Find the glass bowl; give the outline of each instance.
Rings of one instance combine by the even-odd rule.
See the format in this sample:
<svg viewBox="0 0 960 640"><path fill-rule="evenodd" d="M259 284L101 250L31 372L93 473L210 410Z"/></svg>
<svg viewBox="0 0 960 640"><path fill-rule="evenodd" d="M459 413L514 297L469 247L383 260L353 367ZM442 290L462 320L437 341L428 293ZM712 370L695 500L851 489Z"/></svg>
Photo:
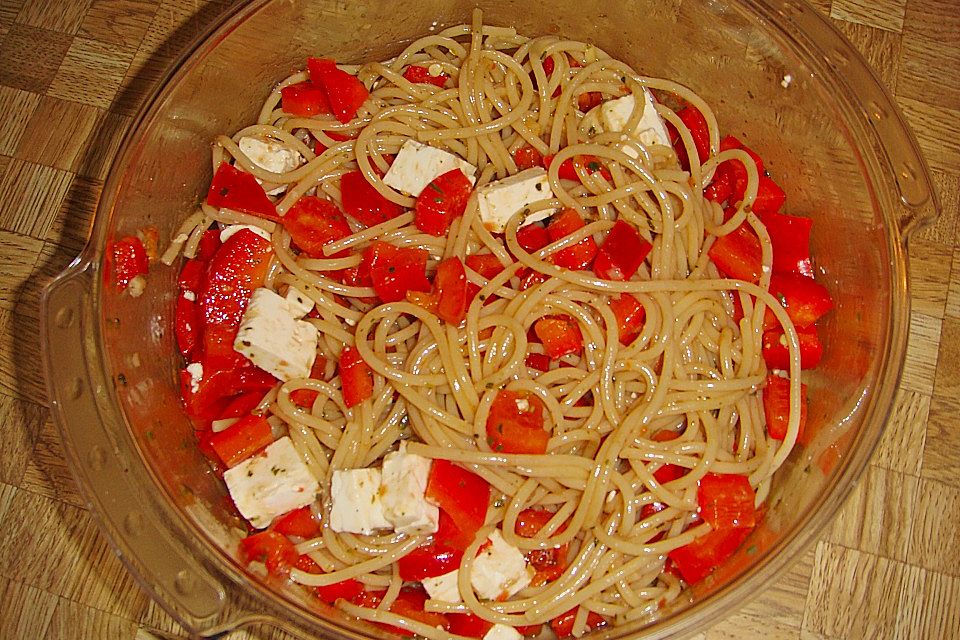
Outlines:
<svg viewBox="0 0 960 640"><path fill-rule="evenodd" d="M181 218L203 198L211 176L209 145L217 133L234 131L254 119L267 90L313 55L330 55L345 63L388 58L421 33L468 21L473 6L483 8L485 23L513 27L525 35L558 34L596 44L646 74L674 79L694 89L714 107L723 131L737 135L760 153L789 196L789 210L814 217L813 250L822 281L837 303L822 329L826 357L810 378L809 424L817 434L808 447L797 449L775 479L764 522L736 556L650 624L623 626L601 632L602 637L676 638L700 631L778 578L828 523L864 468L885 426L903 362L909 315L906 244L911 230L937 216L939 206L918 147L889 95L850 44L807 4L796 0L498 1L423 0L400 3L330 0L259 0L233 10L215 30L195 42L143 107L114 161L101 197L90 241L82 255L46 291L43 303L44 362L53 410L71 467L101 527L140 584L193 635L205 636L261 622L307 637L366 638L383 636L292 589L271 585L244 570L234 557L242 525L227 507L224 489L200 453L179 399L176 350L171 321L176 295L176 268L151 268L146 296L134 299L104 285L104 249L108 240L153 224L166 242Z"/></svg>

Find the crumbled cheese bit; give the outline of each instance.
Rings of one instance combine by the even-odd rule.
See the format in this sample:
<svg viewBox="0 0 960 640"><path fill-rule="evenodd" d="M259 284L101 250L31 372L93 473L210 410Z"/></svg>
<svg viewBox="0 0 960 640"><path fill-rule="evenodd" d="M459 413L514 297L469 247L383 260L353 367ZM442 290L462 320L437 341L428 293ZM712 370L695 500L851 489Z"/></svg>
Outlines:
<svg viewBox="0 0 960 640"><path fill-rule="evenodd" d="M444 602L455 603L461 602L462 600L458 585L459 575L459 569L436 577L422 579L421 583L431 599Z"/></svg>
<svg viewBox="0 0 960 640"><path fill-rule="evenodd" d="M385 517L381 495L381 471L375 467L345 470L335 470L333 474L330 493L332 501L330 516L330 526L336 532L348 532L368 535L379 529L389 529L393 524Z"/></svg>
<svg viewBox="0 0 960 640"><path fill-rule="evenodd" d="M182 294L183 298L191 302L196 301L196 293L190 290L184 290Z"/></svg>
<svg viewBox="0 0 960 640"><path fill-rule="evenodd" d="M487 600L500 600L508 598L519 592L530 584L533 572L527 565L525 557L521 551L504 540L499 530L494 530L489 537L491 544L474 559L471 574L471 583L478 595Z"/></svg>
<svg viewBox="0 0 960 640"><path fill-rule="evenodd" d="M520 172L507 178L482 186L477 192L479 215L485 227L493 233L502 233L510 219L517 213L537 202L554 198L546 170L540 167L534 167ZM552 208L537 211L526 215L518 228L546 218L556 212Z"/></svg>
<svg viewBox="0 0 960 640"><path fill-rule="evenodd" d="M199 391L199 385L203 376L203 367L202 363L197 362L189 364L186 368L186 370L190 376L190 382L191 392L195 394Z"/></svg>
<svg viewBox="0 0 960 640"><path fill-rule="evenodd" d="M295 169L303 163L303 157L296 150L276 141L258 137L247 136L241 138L238 143L241 151L256 165L264 170L279 174L286 173Z"/></svg>
<svg viewBox="0 0 960 640"><path fill-rule="evenodd" d="M403 144L392 165L383 178L384 184L416 198L435 178L454 169L460 169L473 185L476 180L475 176L477 168L453 153L423 144L411 139Z"/></svg>
<svg viewBox="0 0 960 640"><path fill-rule="evenodd" d="M147 282L145 277L141 274L139 274L132 278L127 285L126 290L132 298L136 298L142 295L145 290Z"/></svg>
<svg viewBox="0 0 960 640"><path fill-rule="evenodd" d="M254 291L242 319L234 345L234 349L249 359L257 366L284 381L296 378L308 378L315 359L318 341L318 330L313 324L298 319L286 300L270 289L261 287Z"/></svg>
<svg viewBox="0 0 960 640"><path fill-rule="evenodd" d="M382 473L382 485L381 492L385 517L390 521L397 532L413 535L434 533L438 530L439 512L438 507L427 502L424 496L431 465L430 459L406 452L406 442L402 442L399 451L389 453L384 457Z"/></svg>

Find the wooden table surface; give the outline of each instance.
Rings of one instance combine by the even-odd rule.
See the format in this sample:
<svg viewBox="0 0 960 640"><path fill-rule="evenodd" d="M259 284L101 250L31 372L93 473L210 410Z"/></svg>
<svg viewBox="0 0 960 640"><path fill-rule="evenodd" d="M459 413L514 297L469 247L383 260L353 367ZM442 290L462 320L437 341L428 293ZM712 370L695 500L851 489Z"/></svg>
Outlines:
<svg viewBox="0 0 960 640"><path fill-rule="evenodd" d="M103 539L74 486L49 414L39 361L38 301L41 288L81 250L89 226L62 223L68 210L72 221L89 219L119 136L160 71L203 25L215 18L229 2L193 0L0 0L0 524L0 639L112 639L144 637L140 625L176 632L176 625L142 593ZM933 172L944 206L943 217L911 242L913 308L912 329L901 391L890 427L866 474L834 524L789 574L754 602L699 637L709 639L960 638L960 260L960 237L957 222L960 193L960 8L955 0L817 0L817 5L861 49L893 93L916 132Z"/></svg>

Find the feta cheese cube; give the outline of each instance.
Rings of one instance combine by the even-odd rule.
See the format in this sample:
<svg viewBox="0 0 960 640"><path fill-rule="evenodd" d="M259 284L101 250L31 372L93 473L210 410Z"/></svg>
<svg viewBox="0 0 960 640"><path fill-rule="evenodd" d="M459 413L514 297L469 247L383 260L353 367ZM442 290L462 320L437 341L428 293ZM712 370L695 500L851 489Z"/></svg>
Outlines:
<svg viewBox="0 0 960 640"><path fill-rule="evenodd" d="M294 287L290 286L287 291L285 299L292 315L297 319L303 318L314 308L314 301L304 293Z"/></svg>
<svg viewBox="0 0 960 640"><path fill-rule="evenodd" d="M199 391L199 384L203 376L203 367L202 363L197 362L189 364L186 368L186 370L190 376L190 380L191 392L195 394Z"/></svg>
<svg viewBox="0 0 960 640"><path fill-rule="evenodd" d="M626 131L626 125L636 106L636 98L632 94L604 102L599 106L601 119L607 131L620 131L639 140L643 144L648 146L655 145L671 146L670 137L663 121L657 112L652 94L649 90L644 89L643 114L635 128L631 131Z"/></svg>
<svg viewBox="0 0 960 640"><path fill-rule="evenodd" d="M268 288L259 288L254 291L243 317L234 344L235 350L248 358L257 366L285 381L295 378L305 378L309 376L316 355L318 336L317 328L309 322L298 320L285 299Z"/></svg>
<svg viewBox="0 0 960 640"><path fill-rule="evenodd" d="M498 529L489 536L490 545L474 559L471 574L471 584L478 595L487 600L498 600L511 597L529 585L532 579L532 570L528 567L523 553L518 549L504 540Z"/></svg>
<svg viewBox="0 0 960 640"><path fill-rule="evenodd" d="M298 454L290 438L285 436L266 447L263 453L254 456L225 471L224 478L230 494L240 513L256 528L261 529L267 527L273 519L292 510L314 503L320 486Z"/></svg>
<svg viewBox="0 0 960 640"><path fill-rule="evenodd" d="M522 640L524 636L513 627L497 623L487 631L482 640Z"/></svg>
<svg viewBox="0 0 960 640"><path fill-rule="evenodd" d="M553 198L546 170L540 167L534 167L520 172L502 180L485 185L477 191L479 215L486 229L494 233L502 233L506 227L507 223L517 212L538 201ZM554 213L556 209L544 209L529 215L521 222L520 227L546 218Z"/></svg>
<svg viewBox="0 0 960 640"><path fill-rule="evenodd" d="M228 225L223 227L220 232L220 239L221 243L224 242L236 233L242 229L248 229L260 236L269 241L271 240L271 234L260 227L253 225L246 225L238 224L236 225Z"/></svg>
<svg viewBox="0 0 960 640"><path fill-rule="evenodd" d="M431 466L431 459L406 452L406 442L402 442L399 451L389 453L384 458L382 472L382 499L385 517L393 524L395 531L412 535L434 533L438 530L439 508L427 502L424 495Z"/></svg>
<svg viewBox="0 0 960 640"><path fill-rule="evenodd" d="M414 197L418 196L429 183L441 175L459 167L473 185L476 180L475 176L477 168L456 155L412 140L407 140L402 146L393 163L383 178L385 184Z"/></svg>
<svg viewBox="0 0 960 640"><path fill-rule="evenodd" d="M424 578L421 582L431 599L452 603L457 603L462 601L458 586L459 570L453 571L436 577L428 578Z"/></svg>
<svg viewBox="0 0 960 640"><path fill-rule="evenodd" d="M335 470L332 477L331 492L332 503L330 515L330 526L334 531L364 534L368 535L379 529L389 529L393 524L385 517L381 495L381 471L375 467L345 470Z"/></svg>
<svg viewBox="0 0 960 640"><path fill-rule="evenodd" d="M248 136L241 138L238 143L241 151L257 166L271 172L281 174L294 170L303 163L303 157L295 150L279 142L258 137Z"/></svg>

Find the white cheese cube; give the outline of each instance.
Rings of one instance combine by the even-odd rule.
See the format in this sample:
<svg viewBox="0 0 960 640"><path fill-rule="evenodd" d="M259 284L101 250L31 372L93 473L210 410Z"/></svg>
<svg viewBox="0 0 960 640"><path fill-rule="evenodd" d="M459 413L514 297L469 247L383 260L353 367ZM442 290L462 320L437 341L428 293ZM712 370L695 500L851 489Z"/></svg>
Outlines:
<svg viewBox="0 0 960 640"><path fill-rule="evenodd" d="M285 381L295 378L305 378L309 376L316 355L318 336L317 328L308 322L297 319L286 300L268 288L259 288L254 291L248 306L242 318L239 330L234 343L234 349L249 359L257 366Z"/></svg>
<svg viewBox="0 0 960 640"><path fill-rule="evenodd" d="M236 225L228 225L223 227L220 232L220 239L221 243L226 242L229 238L242 229L248 229L265 239L269 241L271 240L271 234L260 227L253 225L246 225L238 224Z"/></svg>
<svg viewBox="0 0 960 640"><path fill-rule="evenodd" d="M285 145L275 141L258 137L248 136L240 138L238 145L243 153L257 166L271 172L281 174L294 170L303 163L303 157L295 150Z"/></svg>
<svg viewBox="0 0 960 640"><path fill-rule="evenodd" d="M477 193L480 218L486 228L493 233L502 233L510 219L518 212L538 201L553 198L546 170L540 167L534 167L520 172L502 180L488 184L480 188ZM554 213L555 209L544 209L529 215L521 222L518 228L546 218Z"/></svg>
<svg viewBox="0 0 960 640"><path fill-rule="evenodd" d="M657 145L671 146L669 134L663 121L657 112L652 94L649 90L644 89L643 113L636 127L631 131L626 131L626 125L636 106L636 98L632 94L604 102L599 107L601 111L601 118L607 131L620 131L637 139L646 146Z"/></svg>
<svg viewBox="0 0 960 640"><path fill-rule="evenodd" d="M331 492L332 503L330 515L330 526L334 531L364 534L368 535L379 529L388 529L393 526L385 516L381 496L381 471L375 467L345 470L335 470L332 477Z"/></svg>
<svg viewBox="0 0 960 640"><path fill-rule="evenodd" d="M487 600L498 600L511 597L529 585L532 579L532 570L527 566L526 559L521 551L504 540L499 530L494 530L489 537L491 544L474 559L471 574L471 584L478 595Z"/></svg>
<svg viewBox="0 0 960 640"><path fill-rule="evenodd" d="M274 518L314 502L320 486L300 457L289 437L284 436L266 447L263 453L254 456L238 464L224 473L224 480L239 512L257 529L266 528Z"/></svg>
<svg viewBox="0 0 960 640"><path fill-rule="evenodd" d="M389 453L384 458L382 472L382 498L385 516L393 525L395 531L412 535L434 533L438 530L439 508L427 502L424 495L431 466L431 459L406 452L406 442L402 442L399 451Z"/></svg>
<svg viewBox="0 0 960 640"><path fill-rule="evenodd" d="M314 308L314 301L304 293L294 287L289 286L285 298L289 309L292 315L297 319L303 318Z"/></svg>
<svg viewBox="0 0 960 640"><path fill-rule="evenodd" d="M456 603L461 602L461 597L458 586L459 570L455 570L437 577L426 578L421 581L424 588L427 592L431 599L452 603Z"/></svg>
<svg viewBox="0 0 960 640"><path fill-rule="evenodd" d="M383 178L384 183L413 197L417 197L429 183L439 176L452 170L458 168L464 173L472 185L476 180L475 176L477 168L456 155L440 149L423 144L411 139L403 144L392 165Z"/></svg>
<svg viewBox="0 0 960 640"><path fill-rule="evenodd" d="M513 627L497 623L489 629L487 633L483 636L483 640L522 640L524 636Z"/></svg>

